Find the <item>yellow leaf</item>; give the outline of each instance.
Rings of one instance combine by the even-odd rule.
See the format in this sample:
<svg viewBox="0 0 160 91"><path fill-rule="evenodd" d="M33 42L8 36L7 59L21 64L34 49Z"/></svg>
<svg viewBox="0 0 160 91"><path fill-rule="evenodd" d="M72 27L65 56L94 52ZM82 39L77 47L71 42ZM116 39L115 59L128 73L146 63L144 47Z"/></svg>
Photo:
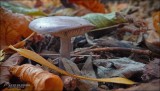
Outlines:
<svg viewBox="0 0 160 91"><path fill-rule="evenodd" d="M92 81L105 82L119 83L124 84L131 84L129 85L133 84L137 84L136 83L132 81L125 78L120 77L110 78L99 78L101 79L86 77L77 75L71 74L57 67L49 62L45 59L34 52L26 49L20 49L14 48L14 47L10 45L9 48L11 48L11 49L16 51L23 56L32 60L48 67L62 74L73 77L80 79L88 80Z"/></svg>

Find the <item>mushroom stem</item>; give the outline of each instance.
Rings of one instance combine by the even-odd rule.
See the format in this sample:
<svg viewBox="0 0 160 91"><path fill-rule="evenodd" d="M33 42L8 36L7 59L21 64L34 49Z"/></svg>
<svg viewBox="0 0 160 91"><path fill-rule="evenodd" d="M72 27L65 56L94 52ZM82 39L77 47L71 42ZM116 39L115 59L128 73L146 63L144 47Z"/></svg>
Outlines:
<svg viewBox="0 0 160 91"><path fill-rule="evenodd" d="M60 53L61 57L64 57L68 59L70 58L70 53L72 45L71 44L71 38L69 37L62 37L64 38L60 38L61 44L59 45L61 45L60 49Z"/></svg>

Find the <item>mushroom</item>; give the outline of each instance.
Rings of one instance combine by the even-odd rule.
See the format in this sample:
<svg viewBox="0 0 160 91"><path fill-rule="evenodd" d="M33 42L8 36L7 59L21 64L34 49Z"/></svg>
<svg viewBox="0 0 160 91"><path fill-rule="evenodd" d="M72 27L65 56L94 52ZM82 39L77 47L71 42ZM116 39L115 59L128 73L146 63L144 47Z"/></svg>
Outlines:
<svg viewBox="0 0 160 91"><path fill-rule="evenodd" d="M71 37L72 37L83 34L89 31L95 27L95 26L88 21L82 18L78 17L62 16L54 16L50 17L46 17L40 18L34 20L29 24L29 28L34 31L38 33L45 34L50 34L55 36L60 37L61 46L60 47L60 53L61 57L64 57L69 59L70 57L70 51L72 50L71 46L72 48L71 41Z"/></svg>

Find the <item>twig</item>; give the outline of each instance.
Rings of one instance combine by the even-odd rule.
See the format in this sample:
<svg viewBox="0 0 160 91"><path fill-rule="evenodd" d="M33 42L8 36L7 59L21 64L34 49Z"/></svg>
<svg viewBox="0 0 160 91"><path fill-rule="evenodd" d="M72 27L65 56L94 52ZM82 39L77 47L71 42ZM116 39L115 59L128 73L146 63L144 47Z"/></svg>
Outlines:
<svg viewBox="0 0 160 91"><path fill-rule="evenodd" d="M92 52L105 51L122 51L134 53L140 54L149 55L153 54L150 50L146 50L138 49L129 48L115 47L106 47L102 48L97 48L91 49L80 51L75 53L75 55L79 55L87 52Z"/></svg>
<svg viewBox="0 0 160 91"><path fill-rule="evenodd" d="M88 56L99 57L101 55L81 55L71 54L71 56L81 56L79 57ZM42 54L44 53L38 55L45 56L60 56L60 54L44 54L46 53Z"/></svg>

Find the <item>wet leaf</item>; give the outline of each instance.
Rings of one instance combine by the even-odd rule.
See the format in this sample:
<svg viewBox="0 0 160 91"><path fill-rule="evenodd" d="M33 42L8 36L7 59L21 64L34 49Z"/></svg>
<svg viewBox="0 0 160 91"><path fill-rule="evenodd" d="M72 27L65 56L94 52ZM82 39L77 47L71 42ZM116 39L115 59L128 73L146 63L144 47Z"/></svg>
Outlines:
<svg viewBox="0 0 160 91"><path fill-rule="evenodd" d="M136 83L132 81L125 78L118 77L114 78L99 78L101 79L86 77L77 75L71 74L57 67L46 60L42 57L37 54L36 53L26 49L17 49L12 46L9 46L9 48L10 48L15 51L16 51L23 56L32 60L48 67L62 74L73 77L80 79L88 80L92 81L105 82L119 83L124 84L128 84L132 85L130 84L134 84Z"/></svg>
<svg viewBox="0 0 160 91"><path fill-rule="evenodd" d="M15 13L20 13L29 15L38 16L44 16L47 15L43 12L37 9L35 9L23 6L18 4L14 4L10 2L6 2L0 1L1 5L1 7L4 7L10 10Z"/></svg>
<svg viewBox="0 0 160 91"><path fill-rule="evenodd" d="M14 75L18 77L20 77L20 79L34 85L34 90L39 91L43 90L47 90L62 91L63 87L63 84L61 78L58 76L48 72L49 71L45 71L39 67L34 66L30 64L24 64L20 66L14 66L10 68L10 72Z"/></svg>

